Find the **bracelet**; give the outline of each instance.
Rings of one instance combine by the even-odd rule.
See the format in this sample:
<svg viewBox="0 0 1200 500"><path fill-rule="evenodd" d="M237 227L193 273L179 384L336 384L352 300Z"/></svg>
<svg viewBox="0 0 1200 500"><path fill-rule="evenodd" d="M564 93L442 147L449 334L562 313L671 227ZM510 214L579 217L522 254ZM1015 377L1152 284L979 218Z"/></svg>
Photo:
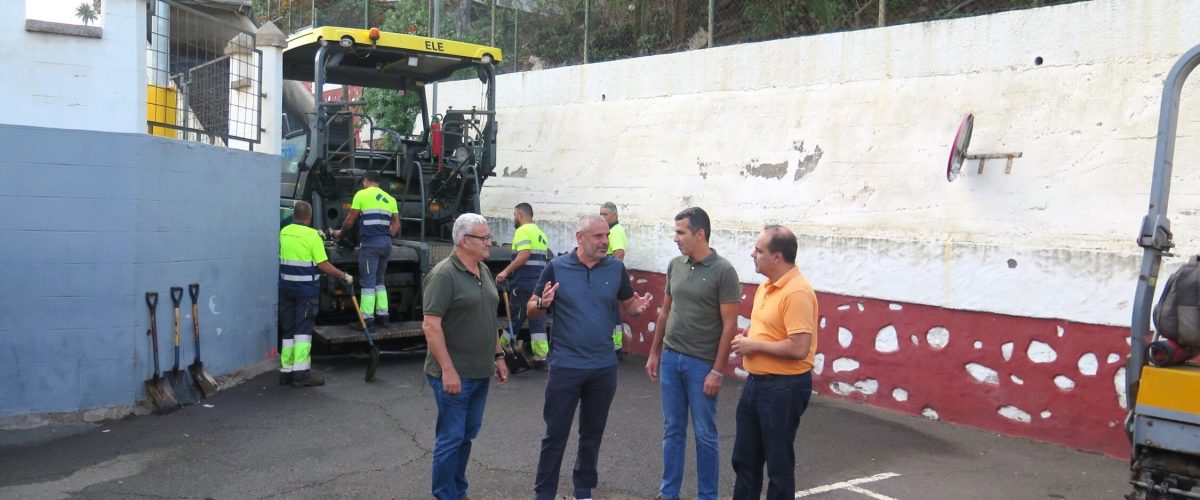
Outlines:
<svg viewBox="0 0 1200 500"><path fill-rule="evenodd" d="M506 356L505 355L503 352L498 352L496 353L495 354L495 358L493 359L498 360L502 359Z"/></svg>
<svg viewBox="0 0 1200 500"><path fill-rule="evenodd" d="M714 369L712 369L711 368L710 373L722 378L724 377L724 374Z"/></svg>

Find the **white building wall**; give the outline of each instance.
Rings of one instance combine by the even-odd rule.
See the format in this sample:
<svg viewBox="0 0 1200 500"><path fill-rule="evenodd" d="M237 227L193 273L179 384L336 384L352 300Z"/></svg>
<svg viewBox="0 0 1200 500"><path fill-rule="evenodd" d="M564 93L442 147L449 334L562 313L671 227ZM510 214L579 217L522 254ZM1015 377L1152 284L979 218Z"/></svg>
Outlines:
<svg viewBox="0 0 1200 500"><path fill-rule="evenodd" d="M1200 2L1182 0L1086 2L961 19L805 37L502 76L499 81L499 177L488 181L483 198L484 214L505 222L514 204L529 200L557 250L572 247L571 220L610 199L618 204L632 241L628 261L633 268L661 272L677 251L670 239L673 214L691 204L705 208L714 219L713 245L734 262L743 281L759 282L748 255L755 235L764 223L785 223L801 236L800 266L819 291L1029 317L1060 318L1097 324L1128 325L1140 251L1133 241L1147 206L1162 81L1177 57L1200 41ZM1185 138L1196 133L1200 100L1194 80L1185 87L1172 209L1176 241L1185 252L1200 243L1200 201L1194 165L1200 145ZM970 153L1022 153L1007 174L1003 160L990 160L981 175L975 160L964 166L965 177L949 184L944 177L950 144L964 112L976 114ZM440 85L439 108L478 105L477 83Z"/></svg>
<svg viewBox="0 0 1200 500"><path fill-rule="evenodd" d="M102 4L102 36L96 38L26 31L25 0L0 1L0 60L8 63L3 78L5 93L9 98L0 109L0 123L5 124L115 132L146 132L145 48L146 44L145 2L133 0L105 0Z"/></svg>

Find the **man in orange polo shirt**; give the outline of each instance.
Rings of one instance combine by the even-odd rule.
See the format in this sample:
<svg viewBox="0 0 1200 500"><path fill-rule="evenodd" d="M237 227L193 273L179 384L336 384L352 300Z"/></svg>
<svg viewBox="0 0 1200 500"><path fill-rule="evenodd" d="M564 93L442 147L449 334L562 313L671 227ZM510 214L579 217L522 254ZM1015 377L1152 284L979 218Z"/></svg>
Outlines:
<svg viewBox="0 0 1200 500"><path fill-rule="evenodd" d="M767 499L793 499L795 494L795 463L794 442L800 418L808 406L812 388L811 372L817 345L818 307L814 290L794 264L798 246L796 236L786 227L770 224L759 234L752 255L756 271L767 278L756 290L750 324L745 336L736 336L731 343L731 351L743 355L743 368L750 374L743 388L736 412L736 434L732 456L732 465L736 476L733 496L735 500L761 498L764 461L767 469Z"/></svg>

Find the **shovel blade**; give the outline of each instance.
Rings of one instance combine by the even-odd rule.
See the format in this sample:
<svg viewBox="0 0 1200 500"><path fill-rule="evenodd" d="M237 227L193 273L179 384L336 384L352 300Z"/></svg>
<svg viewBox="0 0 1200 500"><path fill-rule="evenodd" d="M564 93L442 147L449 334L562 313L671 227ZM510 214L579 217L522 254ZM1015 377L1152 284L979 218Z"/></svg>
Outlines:
<svg viewBox="0 0 1200 500"><path fill-rule="evenodd" d="M182 370L172 370L166 374L170 387L174 391L177 401L182 405L191 405L195 404L199 401L199 397L193 388L191 383L187 379L187 372Z"/></svg>
<svg viewBox="0 0 1200 500"><path fill-rule="evenodd" d="M211 397L219 392L220 388L214 377L206 371L205 371L201 362L195 362L188 367L188 370L191 375L193 380L204 398Z"/></svg>
<svg viewBox="0 0 1200 500"><path fill-rule="evenodd" d="M174 393L163 378L157 376L144 382L156 414L163 415L173 412L181 407Z"/></svg>
<svg viewBox="0 0 1200 500"><path fill-rule="evenodd" d="M379 366L381 353L377 346L371 345L369 349L369 355L368 364L364 378L365 382L370 382L375 378L375 374Z"/></svg>

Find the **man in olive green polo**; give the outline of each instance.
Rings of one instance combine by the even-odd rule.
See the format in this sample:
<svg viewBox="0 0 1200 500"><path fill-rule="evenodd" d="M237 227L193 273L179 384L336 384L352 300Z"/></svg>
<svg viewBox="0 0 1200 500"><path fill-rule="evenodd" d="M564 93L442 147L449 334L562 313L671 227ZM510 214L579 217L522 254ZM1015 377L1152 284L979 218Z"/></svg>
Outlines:
<svg viewBox="0 0 1200 500"><path fill-rule="evenodd" d="M495 375L500 386L507 381L508 373L498 335L497 315L499 296L495 282L484 262L492 245L491 236L486 220L481 215L468 213L457 217L452 230L455 245L453 253L434 267L425 279L423 297L423 328L427 343L427 354L424 369L438 409L432 467L432 495L441 500L458 500L469 497L466 471L472 442L481 428L491 375Z"/></svg>
<svg viewBox="0 0 1200 500"><path fill-rule="evenodd" d="M719 481L720 459L716 421L717 396L720 391L735 330L738 308L741 301L741 287L736 272L730 263L709 246L710 220L704 209L690 207L675 216L675 241L682 255L674 258L669 264L664 297L646 367L647 374L651 381L660 381L664 420L663 457L663 474L658 496L665 499L679 499L683 474L689 411L694 432L696 455L697 499L716 500Z"/></svg>

